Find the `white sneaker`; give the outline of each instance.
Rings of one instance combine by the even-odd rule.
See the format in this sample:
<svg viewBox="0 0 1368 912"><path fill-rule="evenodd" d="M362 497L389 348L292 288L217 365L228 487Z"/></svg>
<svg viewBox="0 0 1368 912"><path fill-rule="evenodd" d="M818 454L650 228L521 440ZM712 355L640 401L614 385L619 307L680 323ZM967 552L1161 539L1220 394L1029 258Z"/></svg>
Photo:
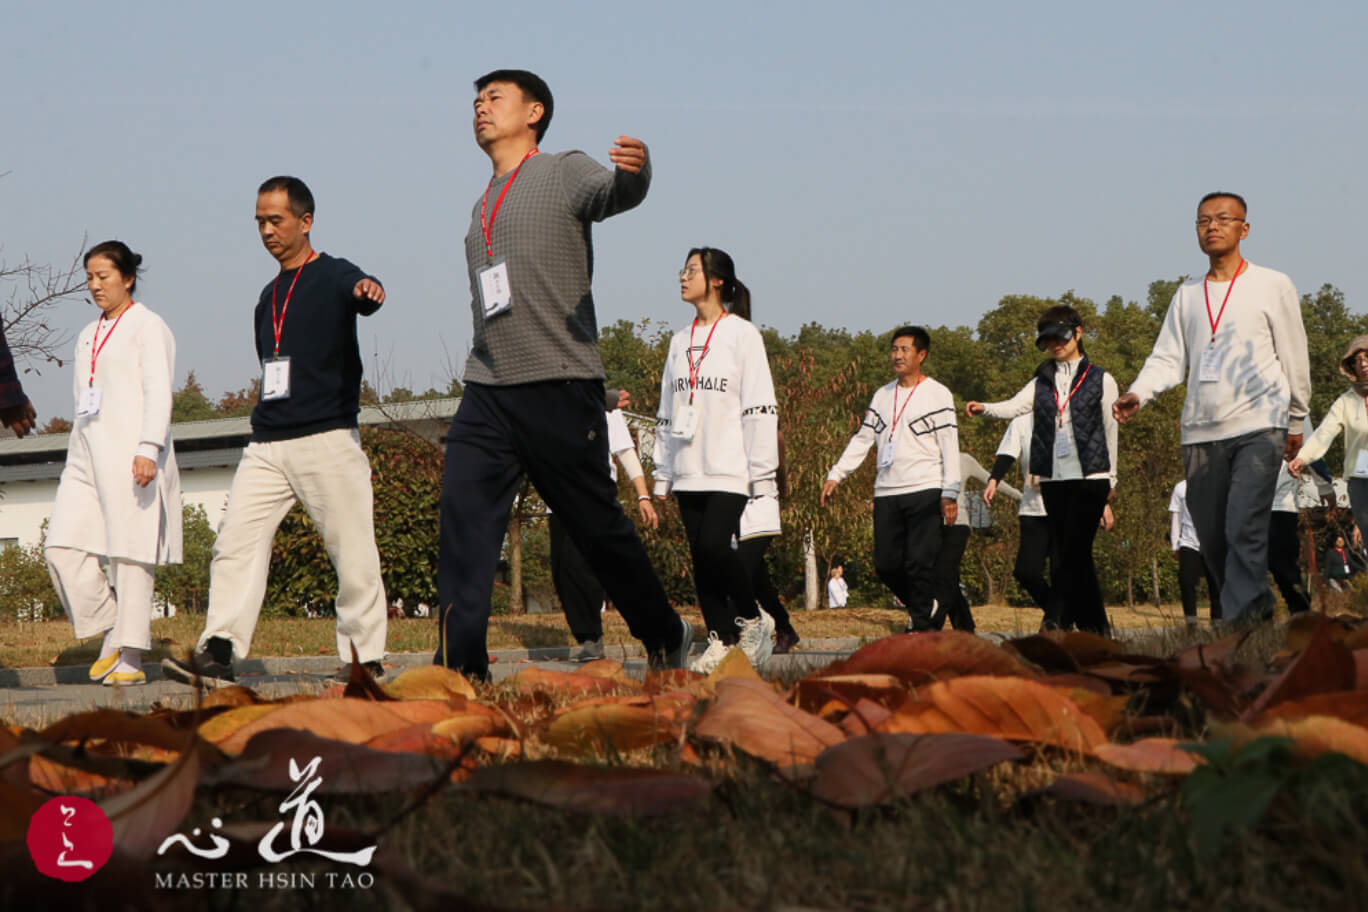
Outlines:
<svg viewBox="0 0 1368 912"><path fill-rule="evenodd" d="M715 631L710 631L707 643L707 647L703 654L693 661L688 667L691 671L703 674L709 674L715 670L729 651L731 647L722 642Z"/></svg>
<svg viewBox="0 0 1368 912"><path fill-rule="evenodd" d="M775 630L775 623L772 617L761 608L759 617L749 620L737 619L736 623L740 630L739 645L750 661L753 668L758 671L773 653L773 637Z"/></svg>

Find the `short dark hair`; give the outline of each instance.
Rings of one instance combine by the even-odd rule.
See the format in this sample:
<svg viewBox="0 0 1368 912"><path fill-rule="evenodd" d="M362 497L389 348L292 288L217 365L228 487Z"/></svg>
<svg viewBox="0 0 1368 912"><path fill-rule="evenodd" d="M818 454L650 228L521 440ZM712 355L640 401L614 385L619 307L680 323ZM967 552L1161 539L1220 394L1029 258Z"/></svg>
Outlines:
<svg viewBox="0 0 1368 912"><path fill-rule="evenodd" d="M475 81L474 86L477 93L484 90L491 83L510 83L518 86L525 98L541 104L544 110L541 118L536 125L536 142L541 143L551 121L554 108L553 96L546 82L538 76L530 71L515 69L499 69L486 74Z"/></svg>
<svg viewBox="0 0 1368 912"><path fill-rule="evenodd" d="M137 278L141 272L142 256L133 252L123 241L109 240L96 245L86 252L83 259L83 266L88 267L92 257L101 256L109 260L122 277L134 279L130 288L130 293L136 291Z"/></svg>
<svg viewBox="0 0 1368 912"><path fill-rule="evenodd" d="M258 190L258 195L281 190L286 192L290 208L296 218L301 218L306 214L313 214L315 210L315 203L313 195L305 183L297 177L281 175L270 178L261 184Z"/></svg>
<svg viewBox="0 0 1368 912"><path fill-rule="evenodd" d="M1227 198L1232 199L1239 203L1246 217L1248 214L1248 207L1246 201L1240 194L1224 191L1217 191L1205 194L1199 202L1198 208L1210 200L1221 198Z"/></svg>
<svg viewBox="0 0 1368 912"><path fill-rule="evenodd" d="M923 327L911 325L905 325L894 330L890 341L890 345L899 338L908 337L912 339L917 350L929 353L930 343L929 333Z"/></svg>
<svg viewBox="0 0 1368 912"><path fill-rule="evenodd" d="M1064 324L1076 328L1084 325L1081 316L1075 308L1069 305L1060 304L1051 307L1042 313L1037 322L1037 332L1042 331L1048 324Z"/></svg>

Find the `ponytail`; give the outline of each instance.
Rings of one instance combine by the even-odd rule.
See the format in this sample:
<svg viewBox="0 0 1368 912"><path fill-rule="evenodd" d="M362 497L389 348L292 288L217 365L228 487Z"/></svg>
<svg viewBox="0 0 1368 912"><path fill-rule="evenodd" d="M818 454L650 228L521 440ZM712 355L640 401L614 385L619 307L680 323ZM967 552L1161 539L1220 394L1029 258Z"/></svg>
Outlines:
<svg viewBox="0 0 1368 912"><path fill-rule="evenodd" d="M685 259L686 264L695 254L699 257L705 281L719 279L722 283L720 291L721 300L729 313L750 321L751 317L750 293L747 287L737 278L732 258L724 250L707 247L698 247L690 250Z"/></svg>

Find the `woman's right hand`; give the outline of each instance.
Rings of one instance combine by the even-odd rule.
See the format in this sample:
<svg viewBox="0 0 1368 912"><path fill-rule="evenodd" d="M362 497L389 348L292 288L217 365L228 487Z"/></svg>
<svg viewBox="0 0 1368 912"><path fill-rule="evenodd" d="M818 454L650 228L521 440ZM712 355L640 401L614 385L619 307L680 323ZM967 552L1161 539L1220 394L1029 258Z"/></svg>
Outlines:
<svg viewBox="0 0 1368 912"><path fill-rule="evenodd" d="M975 401L969 401L965 407L966 415L970 417L977 417L983 414L985 410L984 406L981 402Z"/></svg>
<svg viewBox="0 0 1368 912"><path fill-rule="evenodd" d="M1290 461L1288 465L1288 471L1294 478L1300 475L1305 467L1305 461L1299 457Z"/></svg>
<svg viewBox="0 0 1368 912"><path fill-rule="evenodd" d="M982 497L984 504L991 507L992 501L996 493L998 485L998 480L990 478L983 492Z"/></svg>

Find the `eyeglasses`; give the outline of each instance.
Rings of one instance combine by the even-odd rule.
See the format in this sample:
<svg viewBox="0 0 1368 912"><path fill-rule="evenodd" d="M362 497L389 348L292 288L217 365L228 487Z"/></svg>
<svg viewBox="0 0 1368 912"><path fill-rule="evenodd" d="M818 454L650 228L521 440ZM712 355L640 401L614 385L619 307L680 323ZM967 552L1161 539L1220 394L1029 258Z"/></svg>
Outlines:
<svg viewBox="0 0 1368 912"><path fill-rule="evenodd" d="M1361 363L1368 363L1368 351L1358 351L1348 359L1354 364L1357 365Z"/></svg>
<svg viewBox="0 0 1368 912"><path fill-rule="evenodd" d="M1214 223L1219 227L1223 228L1234 223L1243 223L1245 219L1238 217L1226 215L1221 215L1213 218L1204 216L1196 219L1196 227L1201 228L1205 228Z"/></svg>
<svg viewBox="0 0 1368 912"><path fill-rule="evenodd" d="M691 266L678 271L678 278L681 280L689 280L701 273L701 269L695 266Z"/></svg>

